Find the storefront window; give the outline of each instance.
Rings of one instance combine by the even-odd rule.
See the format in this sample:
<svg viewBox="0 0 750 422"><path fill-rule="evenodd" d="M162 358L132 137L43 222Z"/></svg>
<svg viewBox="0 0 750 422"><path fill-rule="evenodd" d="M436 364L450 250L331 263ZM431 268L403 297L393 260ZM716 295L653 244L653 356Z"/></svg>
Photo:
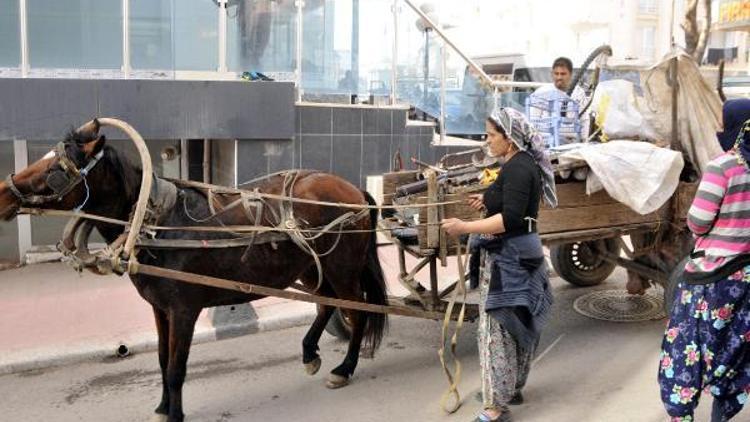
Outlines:
<svg viewBox="0 0 750 422"><path fill-rule="evenodd" d="M122 65L122 0L32 0L27 2L28 16L29 60L31 67L50 68L119 69Z"/></svg>
<svg viewBox="0 0 750 422"><path fill-rule="evenodd" d="M302 86L305 94L324 93L340 95L375 96L387 96L390 91L392 63L393 18L391 8L393 2L377 0L319 0L306 1L303 16L303 41Z"/></svg>
<svg viewBox="0 0 750 422"><path fill-rule="evenodd" d="M237 0L229 3L227 10L227 57L229 70L237 72L249 71L272 72L291 72L295 71L296 17L296 8L293 0Z"/></svg>
<svg viewBox="0 0 750 422"><path fill-rule="evenodd" d="M302 87L306 93L351 93L356 92L357 81L356 72L352 68L352 1L321 0L313 2L306 2L303 14Z"/></svg>
<svg viewBox="0 0 750 422"><path fill-rule="evenodd" d="M172 0L130 0L130 28L130 38L131 68L136 69L149 69L170 70L174 68L172 29L173 14L172 9Z"/></svg>
<svg viewBox="0 0 750 422"><path fill-rule="evenodd" d="M173 19L174 61L176 70L214 71L218 69L218 7L214 1L208 0L173 0Z"/></svg>
<svg viewBox="0 0 750 422"><path fill-rule="evenodd" d="M19 4L18 0L0 0L0 67L19 67L21 59L20 54L19 19Z"/></svg>

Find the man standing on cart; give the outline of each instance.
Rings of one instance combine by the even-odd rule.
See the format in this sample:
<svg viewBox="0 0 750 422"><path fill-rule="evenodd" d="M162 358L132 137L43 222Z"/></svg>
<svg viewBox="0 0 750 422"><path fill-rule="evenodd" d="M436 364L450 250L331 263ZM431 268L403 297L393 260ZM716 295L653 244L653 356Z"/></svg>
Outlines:
<svg viewBox="0 0 750 422"><path fill-rule="evenodd" d="M567 98L573 75L573 65L571 60L566 57L559 57L553 61L551 75L553 83L538 88L531 96L534 96L552 100L562 98ZM576 85L569 97L571 99L577 103L579 111L583 108L587 102L587 95L580 85ZM589 126L589 119L585 114L580 117L581 121L581 141L587 139ZM529 113L532 120L551 116L545 115L532 108ZM576 118L574 111L563 112L561 117Z"/></svg>

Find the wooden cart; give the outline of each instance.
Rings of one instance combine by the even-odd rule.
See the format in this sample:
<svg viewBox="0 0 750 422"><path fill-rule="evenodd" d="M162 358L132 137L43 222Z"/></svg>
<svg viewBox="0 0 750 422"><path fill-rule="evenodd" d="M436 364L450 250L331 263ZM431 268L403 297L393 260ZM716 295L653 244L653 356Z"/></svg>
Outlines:
<svg viewBox="0 0 750 422"><path fill-rule="evenodd" d="M569 283L579 286L592 286L600 283L612 273L616 266L624 267L631 277L638 277L663 286L665 291L665 303L671 303L670 273L691 247L691 237L684 222L698 183L681 182L670 200L653 213L641 215L613 199L604 190L588 196L583 182L557 184L559 206L555 210L542 206L538 220L538 230L544 244L550 248L550 260L557 274ZM447 236L439 227L439 219L451 217L466 219L479 218L480 214L461 201L465 196L457 193L445 193L434 176L427 172L428 191L398 200L399 204L410 203L420 204L447 203L419 209L416 227L418 231L417 242L408 244L397 236L390 236L399 251L400 283L409 290L425 309L434 309L442 307L446 296L454 287L454 283L441 291L437 286L437 263L456 253L455 239ZM385 173L383 182L384 205L393 204L396 190L399 186L416 181L421 175L416 171ZM408 226L401 216L382 220L380 225L391 233ZM430 270L429 282L424 285L415 280L415 274L429 263ZM408 253L419 260L414 268L407 268L405 257ZM630 236L632 247L623 240L624 236ZM470 315L476 316L476 306L471 306Z"/></svg>

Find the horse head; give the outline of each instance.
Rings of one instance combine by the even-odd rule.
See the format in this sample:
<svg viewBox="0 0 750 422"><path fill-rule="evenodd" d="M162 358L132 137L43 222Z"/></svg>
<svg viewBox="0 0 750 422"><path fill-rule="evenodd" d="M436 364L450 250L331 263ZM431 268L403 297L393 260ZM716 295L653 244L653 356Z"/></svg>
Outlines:
<svg viewBox="0 0 750 422"><path fill-rule="evenodd" d="M96 118L68 134L65 139L56 145L56 147L42 158L16 174L10 174L0 184L0 219L7 221L15 217L20 207L31 207L53 209L81 209L90 195L86 177L102 157L106 137L99 134L100 125Z"/></svg>

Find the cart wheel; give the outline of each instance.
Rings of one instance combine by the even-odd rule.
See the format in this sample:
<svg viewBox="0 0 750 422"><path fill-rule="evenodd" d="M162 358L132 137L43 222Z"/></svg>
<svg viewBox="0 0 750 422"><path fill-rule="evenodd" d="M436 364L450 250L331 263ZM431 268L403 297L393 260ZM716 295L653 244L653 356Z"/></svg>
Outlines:
<svg viewBox="0 0 750 422"><path fill-rule="evenodd" d="M334 312L324 330L331 335L341 340L348 341L350 340L352 330L350 320L338 307Z"/></svg>
<svg viewBox="0 0 750 422"><path fill-rule="evenodd" d="M678 287L679 281L682 277L686 263L690 256L687 256L679 261L671 271L664 286L664 309L667 316L671 315L671 309L679 290Z"/></svg>
<svg viewBox="0 0 750 422"><path fill-rule="evenodd" d="M550 247L550 257L552 265L558 275L566 281L576 286L585 287L597 285L606 279L614 271L616 264L605 261L599 254L598 247L604 247L610 254L619 255L620 247L615 238L600 240L569 243Z"/></svg>

